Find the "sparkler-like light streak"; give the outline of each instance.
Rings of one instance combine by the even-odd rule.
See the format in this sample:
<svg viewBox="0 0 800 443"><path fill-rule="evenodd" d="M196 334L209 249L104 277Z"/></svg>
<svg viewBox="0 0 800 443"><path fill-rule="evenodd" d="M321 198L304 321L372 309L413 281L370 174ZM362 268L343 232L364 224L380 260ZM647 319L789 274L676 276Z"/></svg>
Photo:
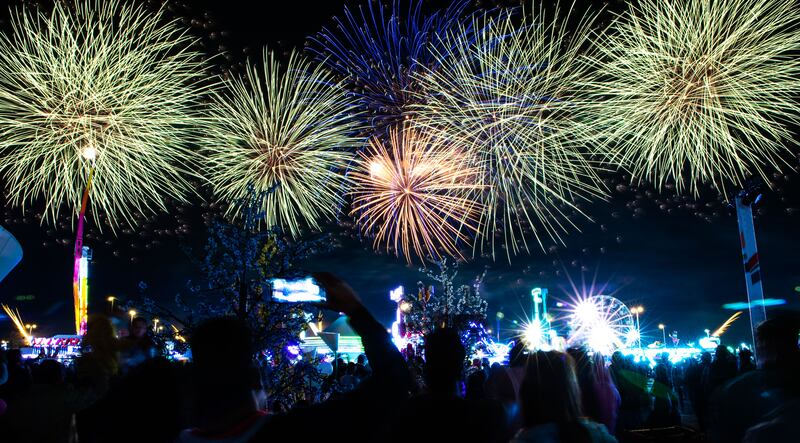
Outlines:
<svg viewBox="0 0 800 443"><path fill-rule="evenodd" d="M727 182L739 186L751 173L765 177L769 168L778 168L781 155L787 152L784 142L793 139L788 126L797 122L800 109L796 98L800 88L800 59L796 56L800 45L800 8L793 0L640 0L612 24L611 31L598 39L599 56L592 58L596 76L586 84L588 94L596 105L585 107L585 118L596 124L611 162L629 168L636 180L648 179L660 188L673 179L678 192L687 188L696 196L700 183L707 183L724 193Z"/></svg>
<svg viewBox="0 0 800 443"><path fill-rule="evenodd" d="M742 315L742 311L737 311L730 317L716 330L710 335L714 337L718 337L725 333L730 326L734 322Z"/></svg>
<svg viewBox="0 0 800 443"><path fill-rule="evenodd" d="M481 216L481 250L488 243L492 257L496 256L495 233L499 233L508 258L523 250L528 251L527 230L531 232L543 249L543 236L560 243L561 235L576 227L570 217L572 212L581 213L575 202L604 194L601 183L593 166L584 154L580 145L585 128L576 118L575 108L579 106L575 87L586 72L586 67L578 61L581 50L586 45L593 16L584 15L569 36L564 20L546 16L542 9L522 11L522 27L512 13L495 16L486 13L474 16L469 24L447 33L440 44L434 46L434 64L415 76L424 95L412 109L416 116L412 121L417 127L465 148L473 157L481 172L480 184L484 186L477 198L486 206Z"/></svg>
<svg viewBox="0 0 800 443"><path fill-rule="evenodd" d="M20 316L18 309L12 310L7 304L1 304L2 308L6 315L10 318L17 329L20 335L24 338L27 345L31 345L33 337L29 335L28 331L25 327L25 325Z"/></svg>
<svg viewBox="0 0 800 443"><path fill-rule="evenodd" d="M412 75L431 62L433 46L440 42L436 37L459 22L468 3L464 0L456 0L449 7L426 16L422 11L423 1L411 0L405 12L400 0L393 0L390 7L384 6L383 2L368 2L367 8L359 7L357 12L346 7L342 18L335 18L335 27L326 28L318 35L310 39L309 50L316 55L316 59L347 79L348 84L354 91L371 126L380 128L399 123L408 116L409 106L416 98L412 92L419 89Z"/></svg>
<svg viewBox="0 0 800 443"><path fill-rule="evenodd" d="M414 255L423 260L430 258L440 260L446 256L461 257L459 242L469 245L478 228L477 217L481 206L469 197L480 185L476 183L478 169L469 164L467 156L453 145L410 129L391 129L387 141L374 136L350 175L354 183L351 193L353 197L353 213L358 215L358 223L366 234L374 236L374 246L394 250L397 255L402 254L410 264Z"/></svg>
<svg viewBox="0 0 800 443"><path fill-rule="evenodd" d="M24 207L42 201L46 209L44 219L54 223L62 205L67 203L76 216L92 168L94 172L91 198L94 219L105 213L114 228L122 220L134 223L134 213L164 210L166 197L182 200L191 189L187 178L193 153L189 145L197 139L195 130L204 121L198 110L208 85L206 64L192 48L195 40L174 21L165 21L163 9L152 13L137 3L118 0L77 0L55 3L52 12L46 13L30 7L20 7L11 11L11 32L0 35L0 175L11 205Z"/></svg>
<svg viewBox="0 0 800 443"><path fill-rule="evenodd" d="M264 194L263 206L267 226L279 225L296 237L303 225L319 229L319 219L333 219L342 201L346 180L341 172L352 158L347 149L355 150L363 141L354 135L359 129L354 115L357 103L344 90L342 81L337 81L326 68L311 63L294 53L283 67L272 53L265 49L263 66L248 66L244 77L225 80L225 93L218 96L213 112L217 121L213 147L209 150L207 175L217 195L223 200L236 201L248 194L248 186L253 185L256 191ZM237 209L236 205L230 205L229 212Z"/></svg>

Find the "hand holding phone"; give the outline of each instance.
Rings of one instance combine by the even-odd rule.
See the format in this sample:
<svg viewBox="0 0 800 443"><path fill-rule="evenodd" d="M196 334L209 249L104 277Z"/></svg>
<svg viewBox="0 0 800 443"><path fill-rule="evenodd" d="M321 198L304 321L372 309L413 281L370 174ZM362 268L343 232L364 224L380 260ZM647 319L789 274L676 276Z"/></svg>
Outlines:
<svg viewBox="0 0 800 443"><path fill-rule="evenodd" d="M308 277L301 279L290 280L282 279L271 279L270 283L272 287L272 300L277 302L286 303L325 303L327 299L325 290L318 285L312 277Z"/></svg>
<svg viewBox="0 0 800 443"><path fill-rule="evenodd" d="M312 274L315 281L326 291L327 299L324 303L320 303L321 307L349 315L363 307L360 299L354 290L345 282L333 274L326 272L316 272Z"/></svg>

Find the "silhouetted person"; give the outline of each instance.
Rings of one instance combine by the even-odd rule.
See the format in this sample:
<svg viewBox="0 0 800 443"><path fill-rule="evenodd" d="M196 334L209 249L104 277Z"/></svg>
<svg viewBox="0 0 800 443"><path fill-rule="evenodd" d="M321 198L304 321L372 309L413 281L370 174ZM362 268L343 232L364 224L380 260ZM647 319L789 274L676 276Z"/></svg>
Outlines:
<svg viewBox="0 0 800 443"><path fill-rule="evenodd" d="M582 412L588 419L604 424L612 434L615 430L620 400L620 396L607 369L602 355L596 352L591 358L583 348L571 348L566 351L574 359L581 398Z"/></svg>
<svg viewBox="0 0 800 443"><path fill-rule="evenodd" d="M738 375L738 369L736 360L733 354L729 351L727 347L723 345L718 345L715 352L714 360L711 364L710 371L709 385L707 388L709 393L713 395L714 391L721 386Z"/></svg>
<svg viewBox="0 0 800 443"><path fill-rule="evenodd" d="M0 386L0 397L8 402L13 401L14 398L27 392L32 383L32 376L30 371L23 361L20 349L12 349L7 351L6 356L6 364L7 374L5 383Z"/></svg>
<svg viewBox="0 0 800 443"><path fill-rule="evenodd" d="M700 363L698 368L699 376L699 382L696 388L696 401L693 405L693 409L698 420L699 425L704 431L707 427L708 405L710 394L708 387L711 383L711 375L712 355L706 351L701 353L700 358Z"/></svg>
<svg viewBox="0 0 800 443"><path fill-rule="evenodd" d="M741 349L738 356L739 370L739 374L743 374L752 370L756 369L755 363L753 361L753 353L748 349Z"/></svg>
<svg viewBox="0 0 800 443"><path fill-rule="evenodd" d="M465 361L465 351L458 333L454 329L442 328L426 335L424 353L424 377L427 391L408 400L395 422L397 427L393 433L393 441L408 441L408 434L402 431L411 425L415 428L413 440L428 442L456 441L461 442L493 442L502 438L502 409L499 403L492 401L466 400L458 396L458 383L461 379Z"/></svg>
<svg viewBox="0 0 800 443"><path fill-rule="evenodd" d="M595 353L592 357L592 369L594 373L595 388L594 390L597 400L599 408L599 415L594 420L605 425L611 434L615 433L621 399L619 392L614 383L608 367L606 367L603 355L599 353Z"/></svg>
<svg viewBox="0 0 800 443"><path fill-rule="evenodd" d="M149 329L147 320L141 317L135 317L131 323L130 332L128 336L120 340L120 347L122 364L126 370L156 356L157 350L155 344L148 334Z"/></svg>
<svg viewBox="0 0 800 443"><path fill-rule="evenodd" d="M748 441L769 442L798 441L800 418L800 378L800 350L797 345L800 332L800 316L796 313L777 313L774 317L759 325L756 332L758 369L741 375L719 390L711 400L708 435L711 442L741 441L747 432Z"/></svg>
<svg viewBox="0 0 800 443"><path fill-rule="evenodd" d="M465 394L465 399L470 400L486 400L486 395L484 385L486 381L486 376L482 369L473 371L467 376Z"/></svg>
<svg viewBox="0 0 800 443"><path fill-rule="evenodd" d="M626 359L618 350L612 354L612 362L610 366L610 373L620 396L620 404L616 429L617 435L626 430L636 429L643 426L649 413L650 399L647 389L647 376L631 361Z"/></svg>
<svg viewBox="0 0 800 443"><path fill-rule="evenodd" d="M503 439L507 440L513 436L522 425L522 419L520 411L519 390L524 374L527 357L525 353L525 345L520 341L509 351L509 362L508 366L499 365L491 371L486 383L486 391L487 397L500 402L504 411L504 430Z"/></svg>
<svg viewBox="0 0 800 443"><path fill-rule="evenodd" d="M77 388L71 384L65 382L64 369L60 363L54 360L43 360L33 371L33 383L30 390L13 402L5 419L7 420L3 437L4 441L47 442L73 442L76 430L73 425L73 415L96 401L103 393L102 386L88 386Z"/></svg>
<svg viewBox="0 0 800 443"><path fill-rule="evenodd" d="M347 315L351 326L360 337L374 374L356 389L326 402L270 416L258 409L252 381L252 342L246 326L231 318L223 318L211 320L194 333L192 339L195 380L194 407L198 414L197 426L181 433L180 442L261 442L294 441L313 429L335 430L356 418L359 423L359 432L349 436L347 441L379 441L385 434L398 405L406 396L411 384L403 359L383 326L374 319L348 285L331 274L314 274L315 279L327 292L327 301L324 307Z"/></svg>
<svg viewBox="0 0 800 443"><path fill-rule="evenodd" d="M520 391L524 426L511 441L515 443L542 442L546 443L567 442L571 443L594 442L616 442L615 438L608 432L604 425L589 420L582 417L580 401L580 394L572 358L567 354L553 351L549 352L539 351L529 357L525 376Z"/></svg>
<svg viewBox="0 0 800 443"><path fill-rule="evenodd" d="M359 380L363 380L371 375L371 369L368 365L366 355L361 354L357 357L356 372L356 376Z"/></svg>
<svg viewBox="0 0 800 443"><path fill-rule="evenodd" d="M667 427L679 425L681 421L678 396L674 389L674 385L670 376L670 366L668 363L667 357L662 355L662 360L655 366L655 375L652 390L652 394L654 398L654 407L648 422L651 427Z"/></svg>

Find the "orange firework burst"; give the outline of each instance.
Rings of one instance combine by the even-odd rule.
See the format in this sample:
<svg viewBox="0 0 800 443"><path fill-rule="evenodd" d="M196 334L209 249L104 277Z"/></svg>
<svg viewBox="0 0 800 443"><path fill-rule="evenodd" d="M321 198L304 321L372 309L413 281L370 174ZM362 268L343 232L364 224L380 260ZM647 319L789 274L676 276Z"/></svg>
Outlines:
<svg viewBox="0 0 800 443"><path fill-rule="evenodd" d="M350 193L353 197L353 213L358 215L357 223L366 234L374 236L374 248L383 247L405 257L408 262L412 262L412 250L417 257L439 259L448 256L463 258L458 246L459 242L469 244L478 228L479 205L473 198L480 185L476 184L479 171L459 149L415 130L395 128L389 131L388 140L372 138L368 147L361 155L351 176L354 185Z"/></svg>

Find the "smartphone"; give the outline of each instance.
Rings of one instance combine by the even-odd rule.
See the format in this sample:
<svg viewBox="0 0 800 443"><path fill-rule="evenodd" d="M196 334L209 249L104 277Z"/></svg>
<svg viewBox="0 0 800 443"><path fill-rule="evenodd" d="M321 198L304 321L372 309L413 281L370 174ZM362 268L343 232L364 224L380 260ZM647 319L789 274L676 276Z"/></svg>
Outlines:
<svg viewBox="0 0 800 443"><path fill-rule="evenodd" d="M290 280L282 279L271 279L270 282L272 289L272 300L277 302L288 303L314 302L319 303L326 301L326 295L324 290L316 283L312 277L308 277L301 279Z"/></svg>

